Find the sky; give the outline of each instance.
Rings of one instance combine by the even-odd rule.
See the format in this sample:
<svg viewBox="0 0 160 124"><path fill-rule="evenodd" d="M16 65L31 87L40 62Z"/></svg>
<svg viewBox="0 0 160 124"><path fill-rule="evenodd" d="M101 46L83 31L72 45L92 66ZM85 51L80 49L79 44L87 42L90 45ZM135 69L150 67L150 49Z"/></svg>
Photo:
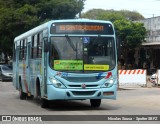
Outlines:
<svg viewBox="0 0 160 124"><path fill-rule="evenodd" d="M88 10L95 9L102 9L107 10L111 9L118 10L125 10L136 11L138 12L146 18L157 17L155 16L160 16L160 0L86 0L85 3L84 8L82 12L87 12Z"/></svg>

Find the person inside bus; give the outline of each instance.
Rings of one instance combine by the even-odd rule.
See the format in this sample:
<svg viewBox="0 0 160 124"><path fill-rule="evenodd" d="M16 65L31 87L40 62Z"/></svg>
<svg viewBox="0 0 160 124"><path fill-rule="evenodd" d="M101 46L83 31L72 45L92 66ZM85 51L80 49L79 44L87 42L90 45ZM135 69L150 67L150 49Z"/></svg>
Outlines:
<svg viewBox="0 0 160 124"><path fill-rule="evenodd" d="M99 46L92 46L94 47L90 50L89 55L90 56L102 56L102 54L101 50Z"/></svg>
<svg viewBox="0 0 160 124"><path fill-rule="evenodd" d="M100 48L101 47L96 47L95 50L95 55L98 56L102 56L102 52Z"/></svg>

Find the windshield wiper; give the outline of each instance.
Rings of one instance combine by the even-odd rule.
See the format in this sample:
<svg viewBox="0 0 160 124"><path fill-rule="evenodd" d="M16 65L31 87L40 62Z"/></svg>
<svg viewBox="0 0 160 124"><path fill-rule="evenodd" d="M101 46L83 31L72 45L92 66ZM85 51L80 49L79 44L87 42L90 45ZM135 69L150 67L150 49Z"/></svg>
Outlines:
<svg viewBox="0 0 160 124"><path fill-rule="evenodd" d="M101 36L102 35L98 35L94 40L93 43L97 43L96 42Z"/></svg>
<svg viewBox="0 0 160 124"><path fill-rule="evenodd" d="M74 45L69 36L67 35L65 35L65 36L67 40L67 41L74 51L78 51L77 50Z"/></svg>

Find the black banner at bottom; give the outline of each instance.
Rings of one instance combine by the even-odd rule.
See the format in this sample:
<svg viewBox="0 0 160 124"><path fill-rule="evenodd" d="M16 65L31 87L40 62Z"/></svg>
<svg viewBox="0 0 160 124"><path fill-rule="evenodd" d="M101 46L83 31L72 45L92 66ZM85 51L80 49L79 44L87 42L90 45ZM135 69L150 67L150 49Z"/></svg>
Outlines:
<svg viewBox="0 0 160 124"><path fill-rule="evenodd" d="M38 121L36 122L41 121L160 121L160 115L0 115L1 117L0 116L0 121Z"/></svg>

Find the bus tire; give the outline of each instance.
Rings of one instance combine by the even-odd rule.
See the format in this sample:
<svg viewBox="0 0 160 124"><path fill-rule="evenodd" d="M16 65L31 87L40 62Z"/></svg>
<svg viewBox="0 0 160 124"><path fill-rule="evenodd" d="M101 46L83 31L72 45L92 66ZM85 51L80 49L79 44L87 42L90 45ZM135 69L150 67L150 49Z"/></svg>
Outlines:
<svg viewBox="0 0 160 124"><path fill-rule="evenodd" d="M2 82L6 81L5 80L2 76Z"/></svg>
<svg viewBox="0 0 160 124"><path fill-rule="evenodd" d="M32 94L31 96L27 96L27 100L33 100L34 98L34 96Z"/></svg>
<svg viewBox="0 0 160 124"><path fill-rule="evenodd" d="M41 108L48 108L49 107L49 103L48 100L41 98Z"/></svg>
<svg viewBox="0 0 160 124"><path fill-rule="evenodd" d="M91 107L99 107L101 104L101 99L90 99Z"/></svg>
<svg viewBox="0 0 160 124"><path fill-rule="evenodd" d="M41 93L40 84L41 83L37 82L37 96L40 100L40 104L41 108L48 108L49 106L49 101L43 98L42 99Z"/></svg>
<svg viewBox="0 0 160 124"><path fill-rule="evenodd" d="M26 99L27 95L27 94L23 92L22 86L20 82L19 91L19 96L21 100L22 100Z"/></svg>

